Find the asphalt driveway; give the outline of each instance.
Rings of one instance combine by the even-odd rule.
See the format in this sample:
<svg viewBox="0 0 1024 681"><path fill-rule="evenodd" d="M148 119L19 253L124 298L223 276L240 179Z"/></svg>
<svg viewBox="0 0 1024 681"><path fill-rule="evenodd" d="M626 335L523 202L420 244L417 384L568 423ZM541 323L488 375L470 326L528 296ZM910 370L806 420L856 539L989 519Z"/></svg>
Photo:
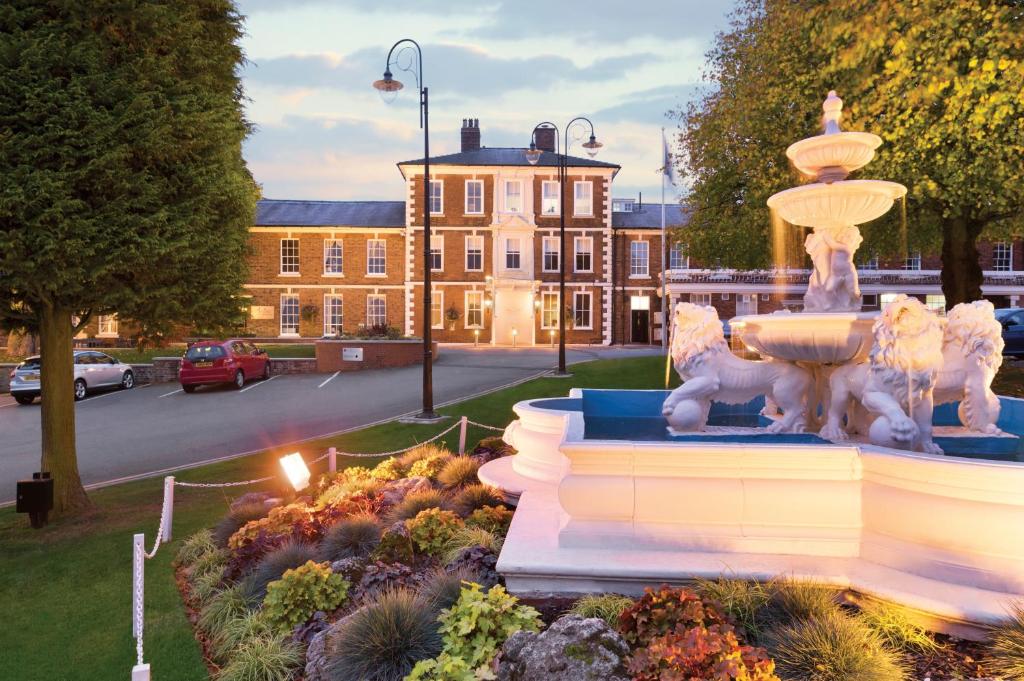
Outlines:
<svg viewBox="0 0 1024 681"><path fill-rule="evenodd" d="M421 368L415 366L340 374L279 375L266 382L251 382L242 391L210 386L187 396L176 383L151 384L131 390L96 394L76 405L78 463L84 483L88 485L141 475L338 432L415 412L420 407ZM551 368L556 356L549 348L509 349L444 346L434 366L434 396L437 405L535 376ZM14 499L16 480L25 478L38 469L40 446L39 402L27 407L16 405L9 395L0 395L0 504ZM594 359L659 353L661 348L594 348L569 348L569 363Z"/></svg>

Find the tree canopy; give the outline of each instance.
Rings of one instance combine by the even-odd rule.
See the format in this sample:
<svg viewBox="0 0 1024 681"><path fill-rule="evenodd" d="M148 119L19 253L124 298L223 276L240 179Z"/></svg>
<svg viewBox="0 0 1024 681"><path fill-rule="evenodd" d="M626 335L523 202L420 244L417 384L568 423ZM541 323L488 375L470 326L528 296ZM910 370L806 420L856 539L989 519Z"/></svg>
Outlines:
<svg viewBox="0 0 1024 681"><path fill-rule="evenodd" d="M240 152L249 128L242 111L243 96L239 79L241 19L229 0L11 0L0 7L0 183L0 323L40 331L43 360L43 470L54 470L58 509L84 503L74 462L74 412L70 404L71 331L73 317L83 324L91 315L114 312L137 323L143 334L159 336L180 323L210 327L230 323L238 314L248 230L253 221L257 191Z"/></svg>
<svg viewBox="0 0 1024 681"><path fill-rule="evenodd" d="M857 176L897 181L908 187L907 210L910 247L933 249L942 243L944 291L948 305L980 297L981 272L975 243L982 232L994 239L1024 232L1024 28L1022 3L990 0L854 0L838 4L809 0L747 0L736 10L730 30L719 35L708 57L708 89L681 113L680 158L694 188L686 200L694 212L689 228L678 234L697 259L745 268L766 266L771 262L769 218L765 203L770 195L806 180L790 168L784 149L798 139L820 133L821 103L828 91L835 88L845 102L843 129L871 131L884 139L875 159ZM892 254L899 249L898 210L863 228L867 240L861 251Z"/></svg>

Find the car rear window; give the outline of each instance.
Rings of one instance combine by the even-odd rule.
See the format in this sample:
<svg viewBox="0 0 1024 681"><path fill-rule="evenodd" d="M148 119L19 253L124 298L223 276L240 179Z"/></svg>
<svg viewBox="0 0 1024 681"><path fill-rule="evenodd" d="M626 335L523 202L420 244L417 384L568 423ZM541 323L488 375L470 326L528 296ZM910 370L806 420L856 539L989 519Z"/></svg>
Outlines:
<svg viewBox="0 0 1024 681"><path fill-rule="evenodd" d="M224 357L226 354L222 346L216 345L205 345L203 346L194 346L188 349L184 357L190 361L203 360L209 360Z"/></svg>
<svg viewBox="0 0 1024 681"><path fill-rule="evenodd" d="M31 358L24 360L18 368L22 369L33 370L37 370L41 368L41 358Z"/></svg>

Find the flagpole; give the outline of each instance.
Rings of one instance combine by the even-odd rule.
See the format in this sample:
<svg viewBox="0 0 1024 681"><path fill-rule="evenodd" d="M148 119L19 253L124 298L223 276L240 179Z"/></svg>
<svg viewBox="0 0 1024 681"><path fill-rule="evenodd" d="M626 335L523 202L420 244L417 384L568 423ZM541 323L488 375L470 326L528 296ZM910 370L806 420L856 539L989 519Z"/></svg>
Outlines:
<svg viewBox="0 0 1024 681"><path fill-rule="evenodd" d="M665 193L666 175L668 171L668 158L666 153L665 163L662 169L661 198L661 226L662 260L662 344L663 348L668 348L668 321L667 312L668 308L667 295L667 261L670 250L666 238L666 222ZM664 126L662 129L663 147L667 148L664 135Z"/></svg>

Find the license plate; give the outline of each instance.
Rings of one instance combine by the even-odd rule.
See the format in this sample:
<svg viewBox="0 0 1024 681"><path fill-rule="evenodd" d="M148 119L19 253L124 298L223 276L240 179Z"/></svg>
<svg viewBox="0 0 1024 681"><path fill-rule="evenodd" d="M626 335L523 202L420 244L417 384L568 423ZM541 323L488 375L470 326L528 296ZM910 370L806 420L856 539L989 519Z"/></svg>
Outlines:
<svg viewBox="0 0 1024 681"><path fill-rule="evenodd" d="M39 381L40 377L41 376L37 373L22 374L22 379L26 381L30 381L35 382Z"/></svg>
<svg viewBox="0 0 1024 681"><path fill-rule="evenodd" d="M214 364L211 362L207 361L205 362L198 362L194 363L194 367L199 368L203 368L210 367Z"/></svg>

